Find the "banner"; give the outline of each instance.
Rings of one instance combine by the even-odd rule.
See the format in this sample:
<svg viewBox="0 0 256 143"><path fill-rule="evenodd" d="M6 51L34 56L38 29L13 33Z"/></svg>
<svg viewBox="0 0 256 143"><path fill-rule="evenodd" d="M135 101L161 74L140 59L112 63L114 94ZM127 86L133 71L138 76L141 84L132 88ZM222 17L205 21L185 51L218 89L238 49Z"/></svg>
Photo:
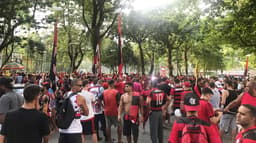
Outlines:
<svg viewBox="0 0 256 143"><path fill-rule="evenodd" d="M97 73L99 77L101 73L101 69L100 56L100 45L98 42L96 49L96 54L94 58L94 64L95 68L94 66L95 72L96 75Z"/></svg>
<svg viewBox="0 0 256 143"><path fill-rule="evenodd" d="M55 77L57 73L55 72L57 72L56 69L56 61L57 49L58 35L58 31L57 26L58 22L56 21L54 25L54 34L53 47L52 56L50 69L50 73L49 77L52 82L55 82L56 77Z"/></svg>

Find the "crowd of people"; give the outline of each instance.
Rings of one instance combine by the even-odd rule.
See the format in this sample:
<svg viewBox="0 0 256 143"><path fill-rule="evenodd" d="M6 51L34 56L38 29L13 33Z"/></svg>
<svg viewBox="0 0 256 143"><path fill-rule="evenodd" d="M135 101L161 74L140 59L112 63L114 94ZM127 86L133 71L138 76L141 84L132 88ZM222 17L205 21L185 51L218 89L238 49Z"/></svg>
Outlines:
<svg viewBox="0 0 256 143"><path fill-rule="evenodd" d="M8 142L6 143L37 143L42 142L47 143L51 135L56 132L59 132L59 143L83 143L87 142L87 135L91 135L91 139L93 143L97 143L102 140L108 143L112 143L112 127L116 127L117 138L118 143L126 142L130 143L132 142L137 143L139 136L139 126L142 124L144 130L147 122L149 122L150 136L152 143L216 143L223 142L223 135L230 134L232 143L256 143L256 81L252 80L248 81L231 77L226 77L220 81L217 77L205 78L199 78L192 76L180 76L169 78L165 76L157 76L153 78L149 76L142 76L138 74L126 74L121 77L114 74L102 74L99 76L94 76L93 74L77 73L70 74L60 73L56 76L56 81L52 82L47 73L32 74L16 73L9 77L0 76L0 122L1 126L0 139L0 143ZM66 98L70 103L74 116L67 128L60 127L56 120L59 116L59 104ZM22 95L15 93L13 89L13 83L18 84L25 84L25 88ZM167 125L173 126L169 130L170 134L168 140L164 140L163 133L163 128ZM171 122L170 117L175 115L175 121ZM127 139L122 139L124 135Z"/></svg>

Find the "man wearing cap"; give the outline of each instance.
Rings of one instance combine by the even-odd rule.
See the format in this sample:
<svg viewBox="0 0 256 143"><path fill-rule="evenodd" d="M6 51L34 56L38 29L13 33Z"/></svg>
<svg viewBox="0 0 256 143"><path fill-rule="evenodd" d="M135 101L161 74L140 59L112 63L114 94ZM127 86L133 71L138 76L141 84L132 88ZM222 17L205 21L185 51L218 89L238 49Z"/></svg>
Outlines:
<svg viewBox="0 0 256 143"><path fill-rule="evenodd" d="M182 117L177 119L174 123L168 140L169 143L181 143L182 137L183 128L192 121L204 128L207 135L207 139L209 143L221 143L221 141L220 137L216 131L212 129L212 125L211 124L199 119L197 116L199 108L200 108L199 99L199 98L196 94L192 93L187 93L184 97L184 106L186 114L186 117ZM197 140L196 142L198 142Z"/></svg>

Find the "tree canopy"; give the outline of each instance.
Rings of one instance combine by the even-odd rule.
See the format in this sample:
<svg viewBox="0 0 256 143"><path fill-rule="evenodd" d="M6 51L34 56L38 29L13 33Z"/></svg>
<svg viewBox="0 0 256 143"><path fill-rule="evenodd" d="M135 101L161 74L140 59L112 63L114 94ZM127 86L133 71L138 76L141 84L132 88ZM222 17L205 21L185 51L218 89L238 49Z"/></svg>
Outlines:
<svg viewBox="0 0 256 143"><path fill-rule="evenodd" d="M24 53L36 53L42 56L51 51L52 47L53 34L52 30L54 21L58 19L58 48L57 61L61 61L61 65L57 66L59 71L68 71L72 72L78 70L82 62L91 58L92 72L96 73L95 60L94 60L97 55L97 45L100 45L100 49L101 65L110 69L103 72L117 72L118 60L118 32L117 15L122 14L122 32L124 63L126 72L133 71L143 74L148 74L157 73L161 66L167 66L169 71L170 75L190 74L197 65L203 72L232 69L242 69L247 54L253 55L250 59L250 67L255 67L256 41L256 0L239 0L235 1L231 0L175 0L171 3L165 6L147 11L137 11L132 7L133 1L127 0L114 0L110 1L102 0L60 0L56 1L52 0L25 0L21 1L11 0L2 0L0 3L0 51L5 52L7 56L6 61L10 60L11 53L23 48L27 49ZM43 18L39 22L36 13L45 13ZM27 56L26 60L37 60L32 56ZM47 31L43 34L37 31L42 30ZM23 35L21 31L26 31ZM49 58L47 61L40 62L49 62ZM129 12L125 12L128 8Z"/></svg>

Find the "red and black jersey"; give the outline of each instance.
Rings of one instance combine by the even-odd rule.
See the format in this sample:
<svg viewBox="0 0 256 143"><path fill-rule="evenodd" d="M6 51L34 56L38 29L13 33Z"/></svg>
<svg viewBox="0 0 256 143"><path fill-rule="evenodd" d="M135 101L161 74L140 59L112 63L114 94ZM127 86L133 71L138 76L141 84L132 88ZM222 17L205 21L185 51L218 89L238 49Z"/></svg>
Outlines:
<svg viewBox="0 0 256 143"><path fill-rule="evenodd" d="M256 143L256 126L252 127L248 129L244 130L239 133L238 134L236 137L236 143Z"/></svg>
<svg viewBox="0 0 256 143"><path fill-rule="evenodd" d="M180 107L181 99L181 95L184 90L182 87L176 87L172 89L171 90L171 95L172 95L174 100L173 105L173 109L176 110L174 109L179 109Z"/></svg>
<svg viewBox="0 0 256 143"><path fill-rule="evenodd" d="M162 110L162 106L166 103L167 97L167 96L163 90L157 89L153 89L150 94L149 98L151 98L151 110L154 111Z"/></svg>
<svg viewBox="0 0 256 143"><path fill-rule="evenodd" d="M192 116L194 117L182 117L177 119L174 123L171 131L169 137L168 142L171 143L181 143L183 127L184 129L185 125L190 123L192 122L187 122L187 120L195 120L196 124L200 124L205 130L208 136L208 139L209 143L220 143L222 142L220 137L217 131L214 128L213 129L211 124L197 118L198 117Z"/></svg>

